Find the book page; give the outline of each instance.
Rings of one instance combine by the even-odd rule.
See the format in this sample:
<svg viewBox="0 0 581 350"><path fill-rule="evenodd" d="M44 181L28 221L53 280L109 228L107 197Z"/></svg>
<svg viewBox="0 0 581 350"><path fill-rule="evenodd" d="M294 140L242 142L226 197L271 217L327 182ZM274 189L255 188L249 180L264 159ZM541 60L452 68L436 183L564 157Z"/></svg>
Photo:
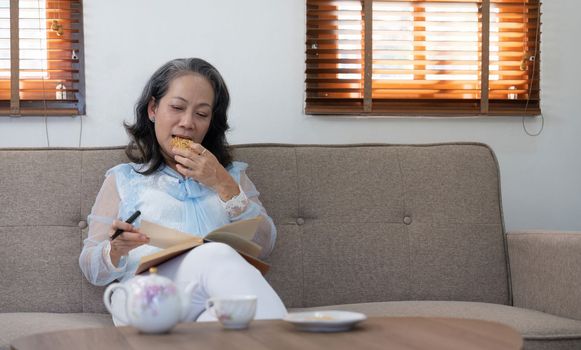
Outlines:
<svg viewBox="0 0 581 350"><path fill-rule="evenodd" d="M180 231L144 220L142 220L141 225L139 229L140 232L147 235L150 240L149 245L161 248L167 248L181 243L190 241L195 240L201 240L201 238L184 233Z"/></svg>
<svg viewBox="0 0 581 350"><path fill-rule="evenodd" d="M257 217L249 219L238 221L225 225L210 232L206 237L210 240L210 235L219 232L224 232L234 234L241 237L246 240L250 241L254 236L257 230L259 225L264 219L261 217Z"/></svg>

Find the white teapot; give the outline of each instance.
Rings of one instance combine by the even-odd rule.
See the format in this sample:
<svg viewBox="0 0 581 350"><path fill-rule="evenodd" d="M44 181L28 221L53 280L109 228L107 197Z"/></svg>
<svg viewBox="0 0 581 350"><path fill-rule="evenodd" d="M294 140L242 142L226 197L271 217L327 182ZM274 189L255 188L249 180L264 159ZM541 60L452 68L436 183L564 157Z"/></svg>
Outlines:
<svg viewBox="0 0 581 350"><path fill-rule="evenodd" d="M135 327L144 333L163 333L168 332L179 322L183 321L189 313L191 296L197 284L193 282L188 285L182 293L175 283L168 278L156 274L157 268L151 268L149 276L137 276L124 283L115 283L108 286L104 293L104 302L107 309L110 313L122 322ZM125 303L127 319L114 310L111 305L111 294L117 289L124 291L126 296Z"/></svg>

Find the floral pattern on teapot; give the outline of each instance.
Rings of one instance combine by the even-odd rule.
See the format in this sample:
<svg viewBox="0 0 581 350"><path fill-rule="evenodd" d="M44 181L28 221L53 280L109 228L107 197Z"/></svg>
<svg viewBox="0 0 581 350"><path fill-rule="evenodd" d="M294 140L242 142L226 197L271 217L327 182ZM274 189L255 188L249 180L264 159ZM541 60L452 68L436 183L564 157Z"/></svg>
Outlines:
<svg viewBox="0 0 581 350"><path fill-rule="evenodd" d="M133 312L148 313L154 316L158 316L160 312L160 309L169 298L174 298L178 297L178 292L175 284L152 284L144 279L140 279L133 284L134 292L130 308Z"/></svg>

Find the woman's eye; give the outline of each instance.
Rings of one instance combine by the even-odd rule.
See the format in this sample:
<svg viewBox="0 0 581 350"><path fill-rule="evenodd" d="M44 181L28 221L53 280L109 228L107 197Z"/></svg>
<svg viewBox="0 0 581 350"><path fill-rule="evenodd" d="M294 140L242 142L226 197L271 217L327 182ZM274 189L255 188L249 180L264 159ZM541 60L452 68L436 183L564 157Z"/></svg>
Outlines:
<svg viewBox="0 0 581 350"><path fill-rule="evenodd" d="M204 118L207 117L207 114L203 113L197 113L198 115Z"/></svg>
<svg viewBox="0 0 581 350"><path fill-rule="evenodd" d="M180 106L172 105L171 107L172 109L180 111L184 109Z"/></svg>

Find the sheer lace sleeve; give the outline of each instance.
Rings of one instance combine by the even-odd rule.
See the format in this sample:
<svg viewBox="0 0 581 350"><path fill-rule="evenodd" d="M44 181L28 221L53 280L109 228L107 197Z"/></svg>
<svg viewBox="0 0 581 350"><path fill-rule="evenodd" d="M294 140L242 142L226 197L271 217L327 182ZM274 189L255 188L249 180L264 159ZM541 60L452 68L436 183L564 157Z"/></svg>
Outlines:
<svg viewBox="0 0 581 350"><path fill-rule="evenodd" d="M235 221L253 218L261 215L265 220L260 225L253 239L258 244L263 248L259 257L264 258L270 255L274 247L277 233L273 221L269 216L258 197L260 196L255 186L246 174L244 170L240 170L240 185L241 194L228 201L223 203L225 209L228 213L231 221Z"/></svg>
<svg viewBox="0 0 581 350"><path fill-rule="evenodd" d="M122 257L117 268L112 264L109 253L111 248L108 234L113 221L118 215L119 204L120 200L116 185L115 175L112 174L107 176L98 194L94 205L88 218L89 224L89 229L88 236L83 243L83 248L79 258L79 264L82 271L89 282L96 285L105 285L123 276L125 272L127 264L126 257Z"/></svg>

